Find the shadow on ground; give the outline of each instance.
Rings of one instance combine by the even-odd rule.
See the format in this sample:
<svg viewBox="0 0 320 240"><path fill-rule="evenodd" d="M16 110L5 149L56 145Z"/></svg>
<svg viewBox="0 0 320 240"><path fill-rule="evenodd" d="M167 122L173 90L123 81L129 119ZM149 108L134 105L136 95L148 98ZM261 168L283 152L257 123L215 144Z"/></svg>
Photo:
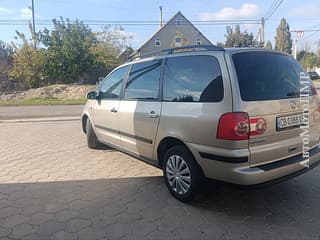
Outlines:
<svg viewBox="0 0 320 240"><path fill-rule="evenodd" d="M170 195L165 186L161 177L144 177L57 182L46 182L11 184L0 184L0 237L10 237L10 239L116 239L318 239L320 231L320 193L316 175L309 174L290 181L266 188L248 191L210 182L205 184L196 200L191 204L184 204L177 201Z"/></svg>

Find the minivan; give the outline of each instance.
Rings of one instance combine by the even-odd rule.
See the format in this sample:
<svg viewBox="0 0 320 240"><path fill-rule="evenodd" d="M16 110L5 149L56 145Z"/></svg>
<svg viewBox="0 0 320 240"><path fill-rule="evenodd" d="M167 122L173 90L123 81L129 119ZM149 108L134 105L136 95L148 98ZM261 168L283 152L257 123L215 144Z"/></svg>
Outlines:
<svg viewBox="0 0 320 240"><path fill-rule="evenodd" d="M171 194L180 201L186 202L193 199L205 178L241 185L255 185L277 182L305 172L320 163L320 103L319 96L305 70L289 55L271 50L252 48L222 48L214 46L190 46L165 50L161 52L137 57L120 66L107 75L96 90L87 94L88 99L82 114L82 128L87 137L88 148L96 148L103 143L163 169L164 180Z"/></svg>

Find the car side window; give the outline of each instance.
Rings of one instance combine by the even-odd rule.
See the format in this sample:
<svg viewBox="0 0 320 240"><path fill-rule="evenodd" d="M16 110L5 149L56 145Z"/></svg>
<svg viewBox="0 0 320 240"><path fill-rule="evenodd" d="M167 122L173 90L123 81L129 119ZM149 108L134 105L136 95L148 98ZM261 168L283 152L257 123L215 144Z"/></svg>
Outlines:
<svg viewBox="0 0 320 240"><path fill-rule="evenodd" d="M158 99L159 85L160 78L160 74L162 62L161 60L156 60L134 64L131 69L125 88L124 99L131 100L131 99L146 100L153 100Z"/></svg>
<svg viewBox="0 0 320 240"><path fill-rule="evenodd" d="M123 81L125 77L128 70L128 66L126 66L119 69L118 69L106 77L103 81L99 89L100 94L102 99L116 99L120 97Z"/></svg>
<svg viewBox="0 0 320 240"><path fill-rule="evenodd" d="M219 63L215 57L209 56L184 56L180 57L176 57L168 58L164 69L163 92L163 101L182 102L218 102L222 100L224 93L222 76Z"/></svg>

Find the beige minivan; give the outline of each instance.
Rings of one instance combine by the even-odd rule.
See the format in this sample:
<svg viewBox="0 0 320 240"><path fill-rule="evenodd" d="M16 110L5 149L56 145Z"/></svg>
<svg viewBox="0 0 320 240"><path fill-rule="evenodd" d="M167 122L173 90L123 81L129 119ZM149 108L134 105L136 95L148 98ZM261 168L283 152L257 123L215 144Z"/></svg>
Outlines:
<svg viewBox="0 0 320 240"><path fill-rule="evenodd" d="M122 65L114 70L106 77L95 91L88 93L88 99L82 115L82 127L87 136L87 140L89 148L95 148L101 144L106 144L150 163L163 169L163 173L166 184L172 195L181 201L190 201L195 195L204 177L226 182L243 185L257 185L282 180L302 173L320 163L320 103L319 96L310 79L300 65L290 56L282 53L264 49L244 48L225 49L214 46L191 46L166 50L159 53L138 57Z"/></svg>

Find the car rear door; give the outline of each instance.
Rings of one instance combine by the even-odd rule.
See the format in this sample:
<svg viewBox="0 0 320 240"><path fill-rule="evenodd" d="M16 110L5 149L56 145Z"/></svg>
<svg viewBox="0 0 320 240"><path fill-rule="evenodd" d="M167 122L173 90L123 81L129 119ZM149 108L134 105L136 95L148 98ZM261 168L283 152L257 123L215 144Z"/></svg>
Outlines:
<svg viewBox="0 0 320 240"><path fill-rule="evenodd" d="M240 101L234 103L236 109L240 109L248 113L250 121L250 133L249 145L250 157L250 165L254 166L285 159L303 153L304 150L311 149L319 144L320 131L319 130L319 117L317 114L319 110L319 100L316 91L307 75L299 64L290 56L273 52L253 51L234 53L233 60L238 81L239 95Z"/></svg>
<svg viewBox="0 0 320 240"><path fill-rule="evenodd" d="M159 98L160 80L162 64L162 59L156 60L146 61L134 64L132 67L125 85L124 94L119 106L119 127L121 138L121 146L125 149L135 154L149 159L153 159L154 140L156 136L161 110L161 102Z"/></svg>

